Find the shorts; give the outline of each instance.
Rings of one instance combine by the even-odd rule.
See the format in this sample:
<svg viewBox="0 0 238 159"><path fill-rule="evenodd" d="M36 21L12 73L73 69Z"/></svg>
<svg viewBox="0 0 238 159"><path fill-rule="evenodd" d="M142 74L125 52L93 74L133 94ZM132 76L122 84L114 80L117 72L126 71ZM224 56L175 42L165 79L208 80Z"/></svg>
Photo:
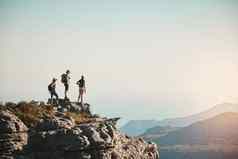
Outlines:
<svg viewBox="0 0 238 159"><path fill-rule="evenodd" d="M65 91L68 91L69 87L69 84L65 83L64 85L65 87Z"/></svg>
<svg viewBox="0 0 238 159"><path fill-rule="evenodd" d="M85 87L79 87L79 94L81 95L86 92L86 91Z"/></svg>

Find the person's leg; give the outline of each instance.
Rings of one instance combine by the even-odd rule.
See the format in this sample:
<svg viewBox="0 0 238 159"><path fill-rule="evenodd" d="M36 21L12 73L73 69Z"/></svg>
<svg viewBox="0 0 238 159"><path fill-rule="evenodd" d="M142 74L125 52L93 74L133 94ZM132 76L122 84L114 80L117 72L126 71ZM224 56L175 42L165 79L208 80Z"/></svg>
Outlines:
<svg viewBox="0 0 238 159"><path fill-rule="evenodd" d="M53 92L51 90L50 94L51 96L50 100L50 104L54 103L53 102Z"/></svg>
<svg viewBox="0 0 238 159"><path fill-rule="evenodd" d="M80 88L80 92L81 104L83 107L83 90L84 92L83 88Z"/></svg>
<svg viewBox="0 0 238 159"><path fill-rule="evenodd" d="M56 99L58 100L58 94L55 92Z"/></svg>
<svg viewBox="0 0 238 159"><path fill-rule="evenodd" d="M81 93L81 105L83 105L83 93Z"/></svg>
<svg viewBox="0 0 238 159"><path fill-rule="evenodd" d="M54 92L53 90L52 95L56 97L56 99L58 99L58 95L55 90Z"/></svg>
<svg viewBox="0 0 238 159"><path fill-rule="evenodd" d="M67 93L69 88L69 86L66 82L65 87L65 99L69 98L67 97Z"/></svg>
<svg viewBox="0 0 238 159"><path fill-rule="evenodd" d="M53 96L57 97L56 98L56 104L58 104L58 95L55 90L54 92L53 90Z"/></svg>
<svg viewBox="0 0 238 159"><path fill-rule="evenodd" d="M77 101L79 104L80 98L80 90L79 93Z"/></svg>
<svg viewBox="0 0 238 159"><path fill-rule="evenodd" d="M66 84L64 84L65 89L64 94L66 99Z"/></svg>

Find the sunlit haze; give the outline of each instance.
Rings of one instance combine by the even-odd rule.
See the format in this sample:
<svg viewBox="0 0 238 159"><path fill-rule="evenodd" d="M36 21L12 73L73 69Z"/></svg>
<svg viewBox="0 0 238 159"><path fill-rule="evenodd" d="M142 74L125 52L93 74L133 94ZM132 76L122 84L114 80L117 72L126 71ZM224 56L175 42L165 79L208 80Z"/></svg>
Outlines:
<svg viewBox="0 0 238 159"><path fill-rule="evenodd" d="M53 77L58 78L57 92L63 97L63 86L60 80L60 76L67 69L71 69L71 80L69 93L71 100L77 100L78 91L76 81L84 74L87 88L86 101L91 104L94 113L112 116L121 116L124 120L137 119L161 119L191 114L205 110L219 103L228 102L238 103L238 9L238 1L232 0L208 0L204 1L192 0L173 0L169 1L161 0L86 0L60 1L50 0L30 1L0 0L0 72L1 76L0 89L0 101L45 100L49 97L47 86Z"/></svg>

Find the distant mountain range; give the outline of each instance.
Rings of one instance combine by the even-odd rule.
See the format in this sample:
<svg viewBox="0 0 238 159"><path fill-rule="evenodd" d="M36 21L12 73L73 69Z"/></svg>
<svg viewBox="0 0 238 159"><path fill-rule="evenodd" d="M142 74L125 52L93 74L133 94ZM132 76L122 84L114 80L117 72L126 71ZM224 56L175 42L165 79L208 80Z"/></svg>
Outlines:
<svg viewBox="0 0 238 159"><path fill-rule="evenodd" d="M158 141L161 146L164 145L192 145L197 144L201 145L208 144L231 144L238 145L238 113L232 113L227 112L216 116L212 118L197 122L189 126L173 131L169 132L166 136L159 137L158 140L154 139L152 140L154 141Z"/></svg>
<svg viewBox="0 0 238 159"><path fill-rule="evenodd" d="M143 136L150 136L152 141L160 145L160 157L164 159L169 159L173 158L180 159L229 159L238 159L238 113L226 112L209 119L208 119L194 123L189 126L172 131L168 132L164 136L162 131L162 135L158 135L162 130L166 130L166 128L160 128L156 133L156 129L148 130ZM154 134L158 133L157 136Z"/></svg>
<svg viewBox="0 0 238 159"><path fill-rule="evenodd" d="M138 136L141 137L148 141L149 141L160 138L160 137L168 135L169 132L175 131L179 129L180 129L180 127L176 127L166 126L165 127L159 126L154 126L156 127L149 128L146 132L141 135Z"/></svg>
<svg viewBox="0 0 238 159"><path fill-rule="evenodd" d="M136 120L130 121L125 125L121 128L121 131L133 136L137 136L142 134L146 132L146 130L147 130L154 127L169 127L167 126L173 127L177 127L175 128L181 127L185 127L198 121L199 121L211 118L222 113L229 112L238 112L238 104L226 103L222 103L224 104L220 104L216 105L210 109L209 109L206 111L192 115L184 117L167 119L161 121L151 120Z"/></svg>
<svg viewBox="0 0 238 159"><path fill-rule="evenodd" d="M210 109L207 110L200 113L184 117L179 118L175 118L163 120L158 122L158 125L163 126L169 126L167 125L174 127L184 127L196 122L199 121L203 120L208 119L215 116L225 112L238 112L238 104L224 103L222 104L220 104L216 105Z"/></svg>
<svg viewBox="0 0 238 159"><path fill-rule="evenodd" d="M120 129L121 131L126 133L127 134L131 136L137 136L143 133L148 129L153 127L157 125L158 121L154 120L132 120L130 121Z"/></svg>

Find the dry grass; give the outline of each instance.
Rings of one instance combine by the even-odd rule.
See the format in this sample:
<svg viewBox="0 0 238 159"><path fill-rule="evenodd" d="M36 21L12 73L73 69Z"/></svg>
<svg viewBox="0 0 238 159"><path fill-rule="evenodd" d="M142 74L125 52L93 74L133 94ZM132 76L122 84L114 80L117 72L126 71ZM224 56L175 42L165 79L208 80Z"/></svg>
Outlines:
<svg viewBox="0 0 238 159"><path fill-rule="evenodd" d="M30 102L30 103L25 102L21 102L17 104L8 104L8 106L2 108L2 109L6 109L10 111L15 114L18 118L22 120L25 125L32 128L37 125L38 122L42 119L49 118L53 118L55 113L54 108L53 106L49 105L38 105ZM80 113L74 112L66 112L64 113L66 117L70 117L74 119L76 124L86 123L91 122L93 122L93 118L90 118L90 115L85 112L78 112Z"/></svg>
<svg viewBox="0 0 238 159"><path fill-rule="evenodd" d="M22 120L25 125L30 128L34 128L41 119L48 118L53 118L55 113L53 105L37 104L29 102L21 102L17 104L11 103L9 103L4 106L0 106L2 110L6 109L10 111L15 114L18 118ZM76 124L87 123L92 122L96 119L90 117L90 114L89 114L85 112L65 112L64 114L66 117L70 117L74 119Z"/></svg>
<svg viewBox="0 0 238 159"><path fill-rule="evenodd" d="M48 105L44 105L42 106L36 105L29 103L21 102L23 103L16 104L18 105L14 108L10 109L10 111L11 111L17 116L29 127L33 127L41 120L39 119L46 118L52 118L54 114L53 107L54 106Z"/></svg>

